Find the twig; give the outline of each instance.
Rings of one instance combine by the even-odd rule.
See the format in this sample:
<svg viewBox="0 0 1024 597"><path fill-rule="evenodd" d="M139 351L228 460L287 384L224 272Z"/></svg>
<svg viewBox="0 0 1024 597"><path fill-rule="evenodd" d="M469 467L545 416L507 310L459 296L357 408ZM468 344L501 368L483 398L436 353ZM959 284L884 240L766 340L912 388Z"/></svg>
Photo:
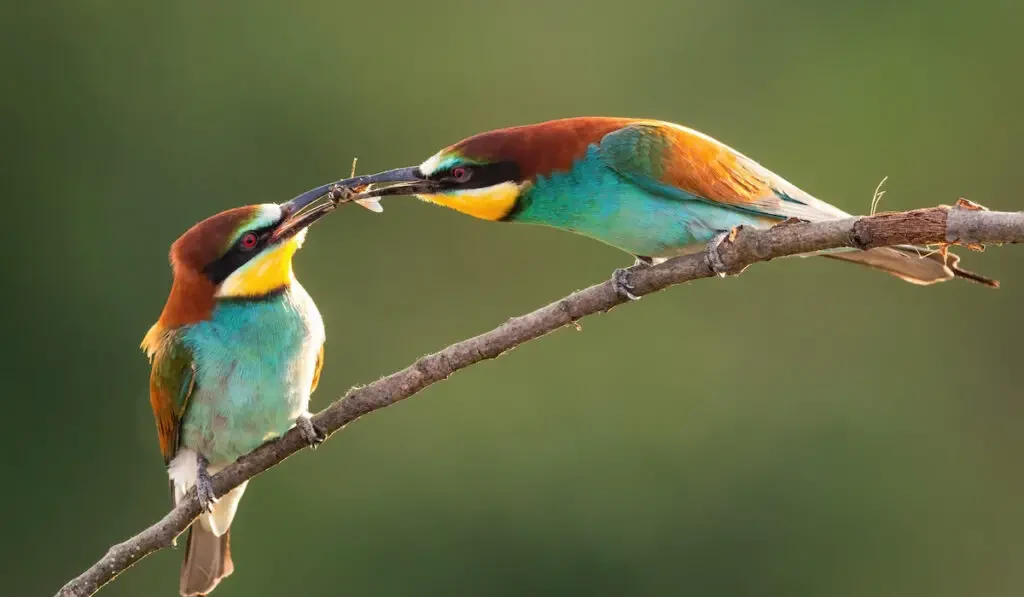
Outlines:
<svg viewBox="0 0 1024 597"><path fill-rule="evenodd" d="M742 229L720 244L719 254L728 271L737 272L754 263L780 257L842 247L869 248L902 244L958 244L971 246L1024 242L1024 212L992 212L962 201L952 208L947 206L814 223L791 222L765 230ZM355 388L315 416L313 420L330 434L367 414L403 400L462 369L487 359L492 359L524 343L565 327L588 315L607 311L627 301L618 295L608 281L577 292L523 316L513 318L494 329L421 358L408 367L364 387ZM58 591L58 597L88 597L150 553L172 546L172 542L200 513L193 489L187 498L155 524L112 548L97 562ZM293 429L276 441L261 446L213 477L214 492L220 496L307 446L298 431ZM636 295L649 294L680 283L715 276L703 252L676 258L658 266L636 271L632 280Z"/></svg>
<svg viewBox="0 0 1024 597"><path fill-rule="evenodd" d="M870 207L869 215L875 215L879 205L886 192L883 187L888 178L886 175L877 185L873 195Z"/></svg>

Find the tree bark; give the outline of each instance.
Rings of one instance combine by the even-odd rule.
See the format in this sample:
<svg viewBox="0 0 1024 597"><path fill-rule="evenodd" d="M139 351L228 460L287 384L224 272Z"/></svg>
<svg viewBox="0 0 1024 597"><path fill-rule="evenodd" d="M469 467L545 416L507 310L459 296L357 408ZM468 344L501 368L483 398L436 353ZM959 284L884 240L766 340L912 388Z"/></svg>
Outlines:
<svg viewBox="0 0 1024 597"><path fill-rule="evenodd" d="M864 249L901 244L980 247L984 245L1024 242L1024 212L993 212L961 199L954 208L946 206L812 223L788 221L767 230L738 229L718 246L718 255L728 272L739 272L751 264L780 257L844 247ZM489 332L455 343L438 352L424 356L406 368L366 386L355 388L313 417L314 422L331 434L364 415L405 399L456 372L481 361L494 358L522 344L569 325L586 316L609 310L629 300L619 295L609 280L579 291L525 315L512 318ZM101 559L60 589L57 597L85 597L93 594L120 573L155 551L169 547L200 513L194 488L186 499L157 522L125 541L112 546ZM215 494L221 496L243 482L276 465L308 445L294 428L281 438L257 448L212 478ZM715 276L705 252L673 259L657 266L633 272L634 295L645 295L685 282Z"/></svg>

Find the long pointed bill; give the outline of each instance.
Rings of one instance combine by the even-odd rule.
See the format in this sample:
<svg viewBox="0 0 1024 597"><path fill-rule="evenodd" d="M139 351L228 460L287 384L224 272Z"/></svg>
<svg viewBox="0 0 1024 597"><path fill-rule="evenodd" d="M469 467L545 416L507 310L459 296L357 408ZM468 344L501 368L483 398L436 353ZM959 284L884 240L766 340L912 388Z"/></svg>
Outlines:
<svg viewBox="0 0 1024 597"><path fill-rule="evenodd" d="M271 234L270 242L275 243L294 236L336 208L337 204L329 201L303 211L303 209L314 203L320 197L307 198L308 192L292 200L280 205L284 219Z"/></svg>
<svg viewBox="0 0 1024 597"><path fill-rule="evenodd" d="M424 178L418 167L410 167L391 170L371 175L364 175L341 180L316 187L307 191L280 205L286 217L284 222L274 231L272 240L276 242L296 234L343 203L351 201L375 212L383 211L378 198L387 195L412 194L431 191L434 187L434 183ZM309 208L326 196L330 196L330 201ZM380 188L373 188L378 185L386 185Z"/></svg>
<svg viewBox="0 0 1024 597"><path fill-rule="evenodd" d="M376 198L392 195L426 194L436 190L436 183L425 178L417 166L384 171L376 174L359 176L337 181L316 187L294 198L281 207L289 206L298 211L326 196L330 196L333 203L355 202L373 211L382 211Z"/></svg>
<svg viewBox="0 0 1024 597"><path fill-rule="evenodd" d="M425 178L418 167L408 167L385 171L375 174L356 177L339 181L328 186L345 190L351 195L357 195L361 197L372 197L401 194L417 194L431 191L435 189L436 183Z"/></svg>

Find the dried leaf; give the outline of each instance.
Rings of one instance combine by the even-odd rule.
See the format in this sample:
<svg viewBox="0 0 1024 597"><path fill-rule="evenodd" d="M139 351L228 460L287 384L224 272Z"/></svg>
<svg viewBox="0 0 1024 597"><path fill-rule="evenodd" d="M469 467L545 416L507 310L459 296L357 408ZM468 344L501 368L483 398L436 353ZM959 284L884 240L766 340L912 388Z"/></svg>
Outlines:
<svg viewBox="0 0 1024 597"><path fill-rule="evenodd" d="M955 207L960 209L975 210L982 210L987 211L989 209L979 204L962 197L956 201Z"/></svg>

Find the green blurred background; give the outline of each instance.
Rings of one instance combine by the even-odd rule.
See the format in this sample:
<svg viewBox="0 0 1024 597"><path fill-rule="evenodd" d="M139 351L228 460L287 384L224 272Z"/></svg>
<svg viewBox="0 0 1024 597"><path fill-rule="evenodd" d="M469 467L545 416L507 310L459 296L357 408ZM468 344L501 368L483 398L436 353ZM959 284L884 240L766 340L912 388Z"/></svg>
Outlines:
<svg viewBox="0 0 1024 597"><path fill-rule="evenodd" d="M862 2L787 1L478 2L8 2L0 10L5 241L3 309L4 465L4 594L45 596L169 507L147 394L148 365L137 346L170 289L167 247L188 226L217 211L244 203L276 202L346 174L355 155L362 173L417 163L445 144L486 129L573 115L645 116L685 123L723 140L815 194L850 211L866 212L878 180L890 176L882 209L906 209L969 198L995 209L1020 210L1024 50L1018 41L1024 10L1017 0ZM999 292L960 282L925 289L833 261L792 259L754 267L739 278L677 287L460 373L413 399L356 423L316 453L304 453L252 483L233 527L236 572L214 595L434 595L1011 596L1024 592L1021 360L1023 249L1009 247L967 256L968 266L1005 281ZM352 207L316 226L297 262L297 274L320 305L328 330L327 362L315 407L432 351L609 276L632 258L591 240L540 228L486 223L406 198L395 198L380 216ZM148 558L100 593L107 596L175 595L181 548Z"/></svg>

